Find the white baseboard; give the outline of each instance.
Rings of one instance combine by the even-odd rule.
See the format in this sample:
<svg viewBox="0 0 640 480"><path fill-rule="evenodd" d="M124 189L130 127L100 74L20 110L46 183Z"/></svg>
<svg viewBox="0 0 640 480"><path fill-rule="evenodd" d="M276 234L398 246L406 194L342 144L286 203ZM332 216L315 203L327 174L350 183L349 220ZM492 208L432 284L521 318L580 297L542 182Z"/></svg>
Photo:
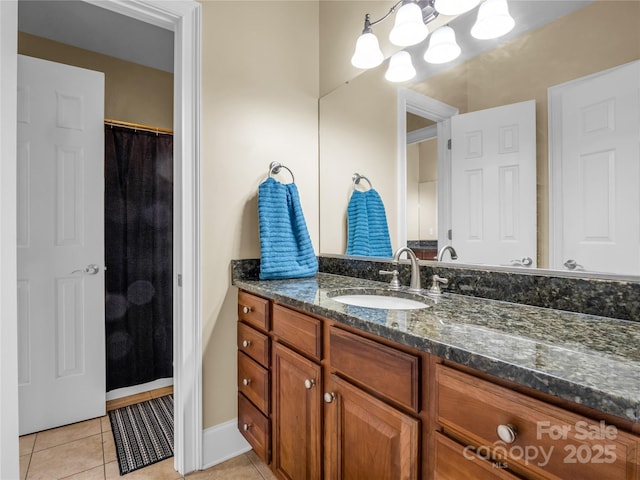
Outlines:
<svg viewBox="0 0 640 480"><path fill-rule="evenodd" d="M142 384L129 387L126 387L110 391L106 393L106 401L112 400L142 393L161 388L167 387L173 385L173 378L163 378Z"/></svg>
<svg viewBox="0 0 640 480"><path fill-rule="evenodd" d="M202 456L203 470L223 462L251 450L251 447L239 431L237 427L237 418L233 420L208 428L203 431L202 445L203 449Z"/></svg>

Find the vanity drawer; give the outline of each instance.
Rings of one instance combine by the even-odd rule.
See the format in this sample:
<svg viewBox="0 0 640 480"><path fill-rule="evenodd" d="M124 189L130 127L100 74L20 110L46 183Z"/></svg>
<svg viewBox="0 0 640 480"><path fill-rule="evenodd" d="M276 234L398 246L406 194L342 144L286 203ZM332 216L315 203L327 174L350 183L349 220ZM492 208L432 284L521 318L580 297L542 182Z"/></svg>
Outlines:
<svg viewBox="0 0 640 480"><path fill-rule="evenodd" d="M248 355L267 369L269 366L269 337L262 333L241 322L238 323L237 340L238 349Z"/></svg>
<svg viewBox="0 0 640 480"><path fill-rule="evenodd" d="M637 478L637 455L638 439L632 435L619 431L612 426L597 422L442 365L436 365L437 394L437 422L450 434L476 447L489 447L496 455L496 459L509 464L509 469L533 478L600 480L629 480ZM497 430L499 425L515 426L516 434L512 443L506 443L498 437Z"/></svg>
<svg viewBox="0 0 640 480"><path fill-rule="evenodd" d="M258 409L241 394L239 392L238 397L238 426L239 430L252 447L260 459L267 464L270 462L270 439L271 435L269 419L262 414Z"/></svg>
<svg viewBox="0 0 640 480"><path fill-rule="evenodd" d="M268 300L252 295L242 291L238 291L238 319L266 332L269 330L269 304Z"/></svg>
<svg viewBox="0 0 640 480"><path fill-rule="evenodd" d="M242 352L238 352L238 390L242 393L259 409L265 414L269 413L269 371L263 367Z"/></svg>
<svg viewBox="0 0 640 480"><path fill-rule="evenodd" d="M322 323L320 319L313 318L278 305L273 305L273 334L281 340L300 352L308 355L316 360L320 360L322 355L322 350L321 346L322 338Z"/></svg>
<svg viewBox="0 0 640 480"><path fill-rule="evenodd" d="M329 350L331 368L345 375L391 400L416 412L419 410L419 357L401 351L396 349L331 326L330 331Z"/></svg>
<svg viewBox="0 0 640 480"><path fill-rule="evenodd" d="M435 480L458 480L462 479L483 480L517 480L517 477L509 473L500 465L478 455L473 451L441 434L436 431L435 436Z"/></svg>

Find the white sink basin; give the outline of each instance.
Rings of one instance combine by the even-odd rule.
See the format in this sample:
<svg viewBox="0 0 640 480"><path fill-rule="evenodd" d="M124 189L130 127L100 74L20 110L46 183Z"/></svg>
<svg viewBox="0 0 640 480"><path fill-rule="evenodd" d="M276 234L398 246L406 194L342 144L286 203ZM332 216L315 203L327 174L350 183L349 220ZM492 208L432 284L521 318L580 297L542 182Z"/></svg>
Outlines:
<svg viewBox="0 0 640 480"><path fill-rule="evenodd" d="M364 293L348 292L336 292L336 296L328 295L333 300L342 303L350 305L371 308L394 310L410 310L426 308L431 306L427 303L414 298L407 298L403 296L398 296L394 294L388 294L385 292L368 292Z"/></svg>

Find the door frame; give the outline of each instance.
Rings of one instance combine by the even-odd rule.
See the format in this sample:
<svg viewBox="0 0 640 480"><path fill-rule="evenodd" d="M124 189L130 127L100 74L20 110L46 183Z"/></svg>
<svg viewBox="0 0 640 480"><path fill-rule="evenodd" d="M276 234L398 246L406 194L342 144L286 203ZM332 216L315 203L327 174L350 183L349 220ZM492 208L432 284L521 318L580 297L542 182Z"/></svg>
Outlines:
<svg viewBox="0 0 640 480"><path fill-rule="evenodd" d="M202 467L202 385L200 229L201 25L202 5L192 0L167 2L162 0L84 0L89 3L174 32L174 288L174 379L175 407L174 467L182 475ZM0 219L0 319L0 383L0 478L15 478L19 476L18 424L17 345L16 183L17 0L0 1Z"/></svg>
<svg viewBox="0 0 640 480"><path fill-rule="evenodd" d="M447 147L448 141L451 137L450 118L459 113L459 109L404 87L400 87L397 94L397 183L398 199L397 238L399 246L406 246L407 242L406 214L407 210L406 198L407 194L407 144L416 140L407 136L406 113L408 112L436 122L438 154L437 164L438 172L438 245L445 245L448 231L451 227L451 175L450 152ZM433 135L430 130L428 135Z"/></svg>

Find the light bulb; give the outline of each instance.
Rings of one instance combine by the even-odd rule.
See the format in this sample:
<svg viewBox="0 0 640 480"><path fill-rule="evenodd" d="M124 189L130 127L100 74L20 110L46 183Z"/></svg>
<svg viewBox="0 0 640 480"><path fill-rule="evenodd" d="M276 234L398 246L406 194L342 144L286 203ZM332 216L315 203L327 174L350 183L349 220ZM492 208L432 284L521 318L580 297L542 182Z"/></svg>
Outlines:
<svg viewBox="0 0 640 480"><path fill-rule="evenodd" d="M419 43L426 38L429 32L427 27L424 23L421 8L414 2L403 4L396 14L394 26L389 35L390 42L398 46L411 46Z"/></svg>
<svg viewBox="0 0 640 480"><path fill-rule="evenodd" d="M477 19L471 30L471 34L474 38L481 39L493 39L504 35L513 29L515 23L514 19L509 15L507 0L486 0L479 8Z"/></svg>
<svg viewBox="0 0 640 480"><path fill-rule="evenodd" d="M436 0L434 6L435 10L440 14L445 15L459 15L463 13L467 12L476 7L480 2L480 0Z"/></svg>
<svg viewBox="0 0 640 480"><path fill-rule="evenodd" d="M368 69L376 67L381 64L384 59L384 57L380 49L377 37L369 31L364 33L357 39L355 51L351 60L352 65L361 69Z"/></svg>
<svg viewBox="0 0 640 480"><path fill-rule="evenodd" d="M430 39L428 48L424 56L424 60L433 64L439 64L448 62L453 60L459 56L461 52L461 49L457 43L454 30L448 26L444 26L432 32Z"/></svg>
<svg viewBox="0 0 640 480"><path fill-rule="evenodd" d="M390 59L388 69L384 77L391 82L403 82L409 80L416 76L416 71L412 64L410 54L404 51L400 51L392 56Z"/></svg>

